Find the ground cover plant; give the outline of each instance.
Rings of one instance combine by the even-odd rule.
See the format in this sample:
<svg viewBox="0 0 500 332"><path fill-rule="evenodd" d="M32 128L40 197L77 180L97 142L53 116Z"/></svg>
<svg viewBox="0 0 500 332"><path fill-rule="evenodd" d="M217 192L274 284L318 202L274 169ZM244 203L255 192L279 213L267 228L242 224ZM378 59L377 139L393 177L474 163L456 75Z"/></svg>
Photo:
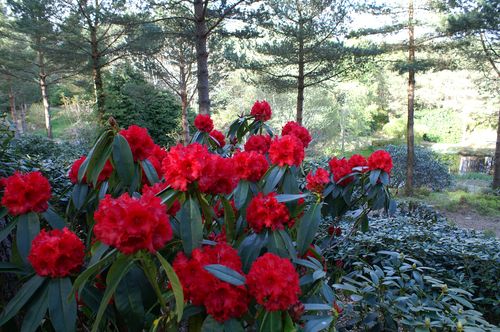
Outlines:
<svg viewBox="0 0 500 332"><path fill-rule="evenodd" d="M23 285L0 314L0 327L30 331L38 329L110 331L173 330L188 326L190 330L219 331L258 330L262 331L334 329L339 313L333 290L327 282L326 261L314 240L323 215L338 218L348 213L353 221L352 229L368 230L368 214L373 210L392 210L395 206L387 190L392 163L390 155L380 149L367 158L357 155L347 159L331 158L328 168L315 169L306 174L304 186L299 180L305 149L312 140L307 129L294 122L288 122L277 136L266 123L272 114L269 103L263 101L255 103L249 114L241 116L232 123L226 136L214 129L211 117L199 114L194 122L197 131L189 145L177 145L167 150L155 144L146 129L134 125L122 130L113 118L87 155L76 160L68 173L73 186L70 200L63 216L54 211L50 182L39 172L17 172L2 180L1 217L7 220L0 238L13 237L14 245L11 261L2 263L2 271L17 274Z"/></svg>

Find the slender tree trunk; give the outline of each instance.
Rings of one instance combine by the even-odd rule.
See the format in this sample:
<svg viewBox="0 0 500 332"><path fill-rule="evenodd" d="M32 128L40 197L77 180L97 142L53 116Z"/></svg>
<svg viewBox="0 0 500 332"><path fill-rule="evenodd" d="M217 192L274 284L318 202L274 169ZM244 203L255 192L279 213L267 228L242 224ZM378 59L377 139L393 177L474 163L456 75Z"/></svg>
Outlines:
<svg viewBox="0 0 500 332"><path fill-rule="evenodd" d="M15 96L12 87L10 87L9 90L9 105L12 121L14 122L17 132L17 118L15 100Z"/></svg>
<svg viewBox="0 0 500 332"><path fill-rule="evenodd" d="M105 97L103 83L102 79L101 64L100 66L101 55L98 48L97 33L96 26L90 27L91 46L92 68L94 88L96 106L98 117L101 122L104 121L105 105Z"/></svg>
<svg viewBox="0 0 500 332"><path fill-rule="evenodd" d="M342 108L340 108L339 111L339 122L340 126L341 144L341 150L343 156L345 152L345 134L344 117L344 113Z"/></svg>
<svg viewBox="0 0 500 332"><path fill-rule="evenodd" d="M302 26L301 24L299 33L301 34L299 41L298 67L297 92L296 118L297 123L301 124L302 126L303 118L304 93L304 69L305 65L304 60L304 43L302 37Z"/></svg>
<svg viewBox="0 0 500 332"><path fill-rule="evenodd" d="M38 50L38 64L40 69L39 76L39 81L42 98L42 102L44 107L44 113L46 132L48 138L52 138L52 130L51 121L50 106L48 98L47 84L46 80L47 76L45 72L45 67L44 56L42 52Z"/></svg>
<svg viewBox="0 0 500 332"><path fill-rule="evenodd" d="M197 86L198 96L199 114L210 114L209 82L208 69L208 56L207 45L208 31L206 19L205 6L203 0L195 0L194 3L195 23L196 33L196 44L197 66Z"/></svg>
<svg viewBox="0 0 500 332"><path fill-rule="evenodd" d="M27 132L26 120L27 108L28 108L27 104L23 104L21 108L21 126L22 132L23 134Z"/></svg>
<svg viewBox="0 0 500 332"><path fill-rule="evenodd" d="M187 93L184 89L181 93L181 117L183 136L183 142L186 146L189 142L190 138L189 130L189 126L187 116L188 104L188 98Z"/></svg>
<svg viewBox="0 0 500 332"><path fill-rule="evenodd" d="M413 191L414 160L414 108L415 86L415 71L414 67L415 55L414 26L413 16L414 12L413 4L413 0L409 0L409 5L408 9L409 15L409 23L408 27L409 35L409 57L408 57L410 68L408 78L408 108L407 131L407 168L405 192L408 196L412 195Z"/></svg>
<svg viewBox="0 0 500 332"><path fill-rule="evenodd" d="M495 152L494 169L493 184L493 188L500 188L500 111L499 109L498 118L497 131L496 148Z"/></svg>

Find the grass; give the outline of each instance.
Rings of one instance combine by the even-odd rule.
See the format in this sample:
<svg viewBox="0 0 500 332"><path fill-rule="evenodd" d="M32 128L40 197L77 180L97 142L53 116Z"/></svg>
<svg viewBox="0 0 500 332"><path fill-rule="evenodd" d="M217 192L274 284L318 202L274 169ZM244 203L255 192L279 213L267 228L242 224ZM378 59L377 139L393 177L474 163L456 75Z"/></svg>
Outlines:
<svg viewBox="0 0 500 332"><path fill-rule="evenodd" d="M69 114L59 107L51 107L51 113L52 117L51 119L53 138L62 138L66 130L70 127L74 120L69 117ZM46 134L45 126L42 118L42 123L37 125L38 128L33 131L34 134L39 135L45 136Z"/></svg>

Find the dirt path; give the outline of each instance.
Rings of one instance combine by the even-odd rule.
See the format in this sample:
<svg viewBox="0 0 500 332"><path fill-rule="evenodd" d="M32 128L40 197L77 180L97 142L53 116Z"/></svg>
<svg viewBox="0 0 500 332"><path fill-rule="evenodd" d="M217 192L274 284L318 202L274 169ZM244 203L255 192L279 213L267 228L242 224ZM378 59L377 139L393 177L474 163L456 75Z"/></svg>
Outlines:
<svg viewBox="0 0 500 332"><path fill-rule="evenodd" d="M494 232L497 238L500 238L500 216L494 217L482 216L472 211L467 210L458 212L441 211L448 219L456 224L461 227L483 231L487 231Z"/></svg>

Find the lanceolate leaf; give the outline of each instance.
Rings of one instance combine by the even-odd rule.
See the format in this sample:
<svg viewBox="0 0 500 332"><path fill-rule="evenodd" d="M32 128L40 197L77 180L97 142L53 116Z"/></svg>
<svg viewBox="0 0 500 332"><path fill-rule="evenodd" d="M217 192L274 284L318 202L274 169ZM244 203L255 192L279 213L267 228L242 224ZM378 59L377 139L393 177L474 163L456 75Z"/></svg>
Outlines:
<svg viewBox="0 0 500 332"><path fill-rule="evenodd" d="M20 255L24 262L28 263L27 258L31 247L31 243L34 238L40 231L40 225L38 215L32 212L30 213L18 216L19 221L17 226L16 241L18 250Z"/></svg>
<svg viewBox="0 0 500 332"><path fill-rule="evenodd" d="M88 170L93 170L99 162L97 161L103 158L103 152L107 151L109 158L109 148L113 139L114 134L112 130L108 129L109 130L104 131L97 140L95 144L88 154L86 160L82 164L78 172L78 181L81 182ZM90 184L92 182L90 174L87 174L87 179ZM93 171L98 175L102 169L102 168L100 168L99 172Z"/></svg>
<svg viewBox="0 0 500 332"><path fill-rule="evenodd" d="M264 311L263 317L261 322L259 331L261 332L276 331L282 331L282 315L281 311L271 311L273 312Z"/></svg>
<svg viewBox="0 0 500 332"><path fill-rule="evenodd" d="M109 253L102 259L95 263L88 266L86 270L80 273L76 280L74 281L73 288L72 292L76 292L80 293L83 288L88 280L92 275L96 274L101 271L111 263L115 259L116 249L114 249Z"/></svg>
<svg viewBox="0 0 500 332"><path fill-rule="evenodd" d="M238 183L238 185L236 189L235 188L234 195L235 205L237 209L241 209L245 204L248 198L249 184L247 181L243 180Z"/></svg>
<svg viewBox="0 0 500 332"><path fill-rule="evenodd" d="M155 168L154 167L150 161L146 159L141 161L141 166L150 184L154 184L158 182L159 182L159 178Z"/></svg>
<svg viewBox="0 0 500 332"><path fill-rule="evenodd" d="M308 249L313 240L318 228L321 218L321 202L316 202L315 204L311 205L302 218L299 225L297 237L297 248L300 255L304 255Z"/></svg>
<svg viewBox="0 0 500 332"><path fill-rule="evenodd" d="M184 308L184 300L183 289L179 279L172 266L168 262L167 260L163 258L159 252L157 252L157 256L160 262L166 273L171 285L174 295L176 302L176 312L178 319L178 323L182 319Z"/></svg>
<svg viewBox="0 0 500 332"><path fill-rule="evenodd" d="M142 271L138 267L134 266L129 271L122 279L116 288L115 297L114 297L117 310L118 310L127 325L129 331L142 331L144 324L144 314L145 312L141 292L141 278L144 279L145 277Z"/></svg>
<svg viewBox="0 0 500 332"><path fill-rule="evenodd" d="M89 187L85 184L76 184L73 188L72 195L73 205L74 203L76 209L78 210L82 208L85 202Z"/></svg>
<svg viewBox="0 0 500 332"><path fill-rule="evenodd" d="M278 202L286 202L298 200L298 199L307 197L309 195L307 194L279 194L281 195L277 195L276 198Z"/></svg>
<svg viewBox="0 0 500 332"><path fill-rule="evenodd" d="M304 329L305 331L312 332L316 332L321 331L329 327L334 317L330 316L325 316L320 318L311 320L307 322L306 323Z"/></svg>
<svg viewBox="0 0 500 332"><path fill-rule="evenodd" d="M56 332L68 332L75 331L76 327L77 309L75 293L72 293L72 286L70 278L66 277L67 278L59 278L51 279L49 283L49 301L48 305L51 322Z"/></svg>
<svg viewBox="0 0 500 332"><path fill-rule="evenodd" d="M201 328L201 332L224 332L224 326L216 321L213 317L209 316L203 321L203 324Z"/></svg>
<svg viewBox="0 0 500 332"><path fill-rule="evenodd" d="M219 279L226 282L236 286L240 286L245 284L245 277L236 271L223 265L217 264L211 264L206 266L203 268Z"/></svg>
<svg viewBox="0 0 500 332"><path fill-rule="evenodd" d="M190 256L193 250L201 245L203 238L203 227L200 212L198 205L194 199L189 198L183 205L179 213L180 225L180 236L183 244L184 252Z"/></svg>
<svg viewBox="0 0 500 332"><path fill-rule="evenodd" d="M42 213L43 217L45 218L52 228L56 229L60 229L65 228L66 224L63 218L58 215L50 205L49 204L49 208L46 211Z"/></svg>
<svg viewBox="0 0 500 332"><path fill-rule="evenodd" d="M35 332L39 326L41 322L47 311L48 305L48 288L47 283L44 283L38 290L32 298L28 309L22 323L21 332Z"/></svg>
<svg viewBox="0 0 500 332"><path fill-rule="evenodd" d="M251 265L259 255L261 250L267 242L267 232L262 234L253 234L245 238L240 244L238 249L238 253L241 258L243 267L243 271L247 273Z"/></svg>
<svg viewBox="0 0 500 332"><path fill-rule="evenodd" d="M221 197L221 200L224 207L224 222L226 233L226 237L228 240L228 242L230 242L234 239L236 227L235 213L230 203L225 197Z"/></svg>
<svg viewBox="0 0 500 332"><path fill-rule="evenodd" d="M4 325L8 321L17 314L20 309L30 300L35 292L39 289L46 279L37 275L34 276L22 286L22 287L16 294L12 300L6 305L0 317L0 326Z"/></svg>
<svg viewBox="0 0 500 332"><path fill-rule="evenodd" d="M118 134L113 141L113 159L115 168L122 183L126 186L130 185L134 176L134 165L133 156L129 145L126 139L122 136Z"/></svg>
<svg viewBox="0 0 500 332"><path fill-rule="evenodd" d="M19 218L15 218L15 219L8 221L5 228L0 231L0 242L2 242L7 236L11 234L12 231L15 227L19 221Z"/></svg>

